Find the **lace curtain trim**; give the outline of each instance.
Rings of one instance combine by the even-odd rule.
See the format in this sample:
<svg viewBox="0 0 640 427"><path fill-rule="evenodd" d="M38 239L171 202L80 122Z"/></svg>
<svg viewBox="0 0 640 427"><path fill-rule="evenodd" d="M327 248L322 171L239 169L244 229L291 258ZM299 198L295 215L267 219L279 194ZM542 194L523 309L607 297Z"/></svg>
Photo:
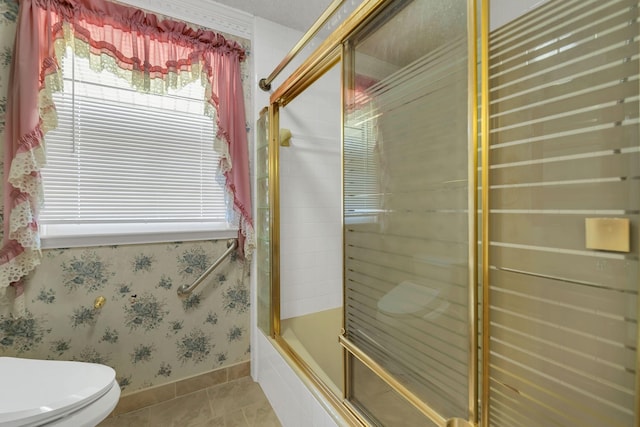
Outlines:
<svg viewBox="0 0 640 427"><path fill-rule="evenodd" d="M7 179L13 188L11 197L12 203L9 216L8 241L0 253L0 295L6 295L6 288L12 285L15 289L14 311L18 314L25 314L23 291L23 278L36 268L40 264L41 248L36 215L43 202L43 194L40 170L47 163L43 144L44 134L57 126L57 116L51 95L53 91L61 89L61 73L55 73L46 77L43 88L39 93L39 111L40 121L34 130L20 138L17 152L13 158Z"/></svg>
<svg viewBox="0 0 640 427"><path fill-rule="evenodd" d="M3 297L9 297L7 290L10 284L14 284L15 292L12 311L16 314L21 315L25 313L24 297L22 283L22 279L33 270L36 266L40 264L40 251L29 248L24 248L15 240L4 246L0 254L2 282L0 284L0 304Z"/></svg>

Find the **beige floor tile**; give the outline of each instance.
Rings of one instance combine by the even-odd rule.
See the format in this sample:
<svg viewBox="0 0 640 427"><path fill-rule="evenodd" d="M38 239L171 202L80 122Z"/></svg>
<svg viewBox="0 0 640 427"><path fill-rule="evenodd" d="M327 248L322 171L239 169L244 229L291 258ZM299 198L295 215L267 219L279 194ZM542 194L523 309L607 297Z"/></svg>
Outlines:
<svg viewBox="0 0 640 427"><path fill-rule="evenodd" d="M198 427L226 427L225 418L225 416L218 416L197 426Z"/></svg>
<svg viewBox="0 0 640 427"><path fill-rule="evenodd" d="M245 377L228 383L218 385L133 412L118 415L102 422L98 427L282 427L260 387L249 378Z"/></svg>
<svg viewBox="0 0 640 427"><path fill-rule="evenodd" d="M114 415L136 411L136 410L147 407L175 398L175 384L171 383L133 393L128 395L122 396L118 404L114 410Z"/></svg>
<svg viewBox="0 0 640 427"><path fill-rule="evenodd" d="M157 427L198 427L207 421L213 418L206 391L203 390L177 398L167 402L150 407L149 418L150 426Z"/></svg>
<svg viewBox="0 0 640 427"><path fill-rule="evenodd" d="M249 377L245 377L228 383L212 387L207 390L214 416L218 416L226 414L250 405L268 402L260 386Z"/></svg>
<svg viewBox="0 0 640 427"><path fill-rule="evenodd" d="M197 427L248 427L241 409L227 414L216 417L204 423L198 425Z"/></svg>
<svg viewBox="0 0 640 427"><path fill-rule="evenodd" d="M259 403L242 408L248 427L281 427L281 424L271 406L267 403Z"/></svg>
<svg viewBox="0 0 640 427"><path fill-rule="evenodd" d="M225 427L248 427L248 426L243 413L242 410L238 410L230 412L224 415L225 419Z"/></svg>
<svg viewBox="0 0 640 427"><path fill-rule="evenodd" d="M105 420L98 425L98 427L149 427L149 408L145 408L137 411L119 415Z"/></svg>

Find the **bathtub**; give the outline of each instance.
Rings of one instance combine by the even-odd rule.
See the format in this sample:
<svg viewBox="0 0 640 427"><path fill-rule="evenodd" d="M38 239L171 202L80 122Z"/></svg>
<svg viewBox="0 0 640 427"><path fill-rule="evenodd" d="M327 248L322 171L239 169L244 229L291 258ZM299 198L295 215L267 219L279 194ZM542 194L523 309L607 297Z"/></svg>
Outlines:
<svg viewBox="0 0 640 427"><path fill-rule="evenodd" d="M343 379L342 375L343 369L343 355L342 348L338 341L338 336L342 327L342 315L343 309L339 307L288 319L281 320L281 335L287 343L337 396L342 396Z"/></svg>

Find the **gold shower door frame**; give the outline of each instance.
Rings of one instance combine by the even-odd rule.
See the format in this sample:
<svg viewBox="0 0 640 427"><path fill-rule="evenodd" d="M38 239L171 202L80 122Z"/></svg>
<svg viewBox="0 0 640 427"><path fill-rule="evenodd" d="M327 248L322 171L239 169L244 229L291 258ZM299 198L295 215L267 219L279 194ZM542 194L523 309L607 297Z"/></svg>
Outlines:
<svg viewBox="0 0 640 427"><path fill-rule="evenodd" d="M483 137L488 134L488 29L489 1L467 0L468 68L468 178L468 219L469 223L468 300L469 359L468 364L468 419L454 418L447 420L414 394L344 336L338 337L344 349L343 396L336 396L280 335L280 245L279 166L279 110L288 104L338 62L342 61L342 85L349 87L353 68L351 50L349 40L394 0L365 0L302 64L270 97L269 116L269 195L270 215L269 219L271 252L271 336L278 350L300 370L315 387L314 393L332 405L340 415L354 425L367 425L366 418L348 401L350 382L349 354L355 357L429 419L440 427L475 426L479 424L478 392L481 391L482 418L481 425L488 426L488 395L489 391L488 370L489 351L488 342L488 273L488 159L487 138ZM482 330L482 377L479 388L478 358L478 256L477 243L481 235L482 259L483 307ZM481 149L479 150L478 123L478 85L481 89L482 115L480 119ZM481 187L482 233L478 233L478 195L477 188ZM343 98L341 117L341 130L343 139L345 114ZM478 50L481 54L481 79L477 72ZM478 165L482 165L482 184L478 182ZM480 37L477 22L479 4L481 19ZM482 155L482 160L478 160L479 151ZM345 317L343 312L343 332Z"/></svg>

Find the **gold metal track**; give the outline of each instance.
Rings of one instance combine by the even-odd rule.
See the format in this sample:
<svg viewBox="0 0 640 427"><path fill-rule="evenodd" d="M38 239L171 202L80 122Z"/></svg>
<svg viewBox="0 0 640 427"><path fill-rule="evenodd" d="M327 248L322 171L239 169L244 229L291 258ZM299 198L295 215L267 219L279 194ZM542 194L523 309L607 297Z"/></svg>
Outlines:
<svg viewBox="0 0 640 427"><path fill-rule="evenodd" d="M337 62L341 52L340 45L361 25L374 15L384 5L391 0L366 0L310 55L275 91L269 99L272 104L277 102L280 106L284 106L292 100L322 75Z"/></svg>
<svg viewBox="0 0 640 427"><path fill-rule="evenodd" d="M279 108L277 104L272 104L269 108L269 198L270 214L269 218L270 232L270 267L271 293L272 337L280 335L280 213L279 190Z"/></svg>
<svg viewBox="0 0 640 427"><path fill-rule="evenodd" d="M344 2L344 0L334 0L294 46L286 55L283 59L267 78L264 78L259 81L259 86L262 90L267 91L271 89L271 83L299 52L318 32L321 28L338 9Z"/></svg>
<svg viewBox="0 0 640 427"><path fill-rule="evenodd" d="M468 151L468 225L469 232L468 241L468 329L469 333L468 352L468 420L476 426L478 422L478 271L478 190L478 112L477 33L477 0L468 0L467 4L468 34L468 115L469 126L468 135L469 140Z"/></svg>
<svg viewBox="0 0 640 427"><path fill-rule="evenodd" d="M490 0L481 0L481 45L480 49L481 71L481 158L482 178L481 182L482 192L482 292L483 296L482 305L482 384L481 407L481 426L489 427L490 361L490 337L489 333L490 325L490 290L489 229L490 225L489 218L490 211L489 206L489 87L489 14Z"/></svg>
<svg viewBox="0 0 640 427"><path fill-rule="evenodd" d="M342 346L387 384L423 414L433 422L440 427L447 427L447 420L419 398L363 351L345 337L340 335L339 341Z"/></svg>

